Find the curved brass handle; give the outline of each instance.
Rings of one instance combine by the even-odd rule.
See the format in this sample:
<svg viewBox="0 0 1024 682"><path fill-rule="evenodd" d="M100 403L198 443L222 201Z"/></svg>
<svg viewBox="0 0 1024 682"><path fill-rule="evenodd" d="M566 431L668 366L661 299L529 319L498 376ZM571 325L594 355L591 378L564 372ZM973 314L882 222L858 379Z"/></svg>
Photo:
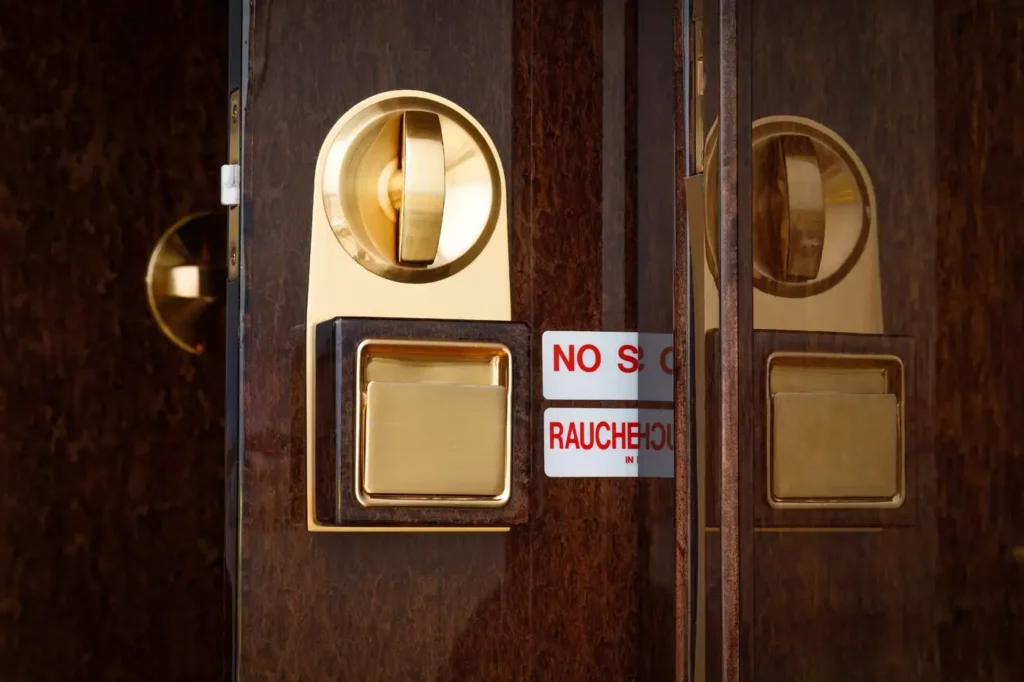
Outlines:
<svg viewBox="0 0 1024 682"><path fill-rule="evenodd" d="M197 299L207 302L216 301L221 295L220 281L226 276L226 269L222 267L214 267L191 264L174 266L154 273L152 287L154 294L158 297L162 297L186 299Z"/></svg>
<svg viewBox="0 0 1024 682"><path fill-rule="evenodd" d="M219 312L223 310L227 276L227 221L224 213L208 213L188 216L167 230L158 242L151 255L145 281L150 311L162 332L179 347L193 354L201 354L211 340L219 338L223 332L223 324Z"/></svg>
<svg viewBox="0 0 1024 682"><path fill-rule="evenodd" d="M389 197L398 214L398 242L397 255L399 264L430 265L435 259L440 238L445 198L445 159L440 119L436 114L422 111L405 112L402 121L400 166L389 182Z"/></svg>
<svg viewBox="0 0 1024 682"><path fill-rule="evenodd" d="M821 264L825 234L825 192L823 176L813 144L808 137L788 135L772 139L755 151L753 172L754 192L755 251L779 281L803 281L817 278Z"/></svg>

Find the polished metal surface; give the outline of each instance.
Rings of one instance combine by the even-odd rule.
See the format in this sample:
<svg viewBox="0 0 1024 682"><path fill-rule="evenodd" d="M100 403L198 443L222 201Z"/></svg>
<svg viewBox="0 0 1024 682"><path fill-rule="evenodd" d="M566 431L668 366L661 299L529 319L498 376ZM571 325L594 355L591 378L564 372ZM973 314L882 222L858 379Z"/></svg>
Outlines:
<svg viewBox="0 0 1024 682"><path fill-rule="evenodd" d="M224 214L205 213L187 216L167 230L152 251L145 279L149 309L160 329L177 347L194 354L202 354L211 340L223 335L220 313L224 303L226 281L225 250L227 238Z"/></svg>
<svg viewBox="0 0 1024 682"><path fill-rule="evenodd" d="M400 506L493 507L506 505L511 487L511 353L501 344L489 343L371 339L362 342L357 350L356 443L356 498L365 506Z"/></svg>
<svg viewBox="0 0 1024 682"><path fill-rule="evenodd" d="M879 230L875 194L867 169L851 147L833 131L808 118L779 115L755 120L752 133L752 211L754 328L761 329L877 334L884 333L879 249ZM704 153L706 171L698 177L702 183L706 233L704 255L706 328L718 328L719 249L719 196L718 125L716 121L708 135Z"/></svg>
<svg viewBox="0 0 1024 682"><path fill-rule="evenodd" d="M899 507L906 496L904 440L904 372L902 361L897 356L784 352L774 354L768 359L766 396L768 502L775 508L806 508Z"/></svg>
<svg viewBox="0 0 1024 682"><path fill-rule="evenodd" d="M432 282L449 277L469 265L481 253L501 220L504 200L503 182L498 155L478 124L452 104L429 93L400 91L371 98L351 109L329 134L322 168L318 171L317 180L328 221L339 243L359 265L382 277L400 282Z"/></svg>
<svg viewBox="0 0 1024 682"><path fill-rule="evenodd" d="M306 324L306 468L307 528L314 532L394 532L418 528L330 526L318 523L313 512L315 471L314 443L316 404L314 334L318 323L338 317L358 317L506 321L511 319L508 219L504 173L496 147L484 129L468 112L447 99L424 91L400 90L373 95L345 112L327 135L319 152L313 184ZM430 527L429 531L490 530L494 528ZM439 234L437 228L437 207L441 207ZM401 226L403 210L407 223Z"/></svg>

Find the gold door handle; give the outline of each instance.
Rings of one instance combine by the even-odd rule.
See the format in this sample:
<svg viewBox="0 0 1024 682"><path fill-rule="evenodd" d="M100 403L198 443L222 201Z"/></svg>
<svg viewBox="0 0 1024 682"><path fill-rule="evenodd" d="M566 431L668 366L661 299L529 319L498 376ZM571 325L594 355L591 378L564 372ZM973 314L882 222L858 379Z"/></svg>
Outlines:
<svg viewBox="0 0 1024 682"><path fill-rule="evenodd" d="M437 266L446 206L447 183L464 184L448 176L452 159L446 159L446 147L441 117L435 112L416 109L409 109L365 124L356 134L363 141L349 141L331 150L338 153L337 183L332 189L337 199L329 199L332 225L338 231L362 232L355 241L365 241L369 253L375 252L386 270L395 267L416 270ZM455 195L453 212L458 214L463 208Z"/></svg>
<svg viewBox="0 0 1024 682"><path fill-rule="evenodd" d="M799 136L779 136L756 148L753 157L754 248L773 276L780 281L793 282L812 280L818 276L822 257L825 234L825 192L821 169L811 139Z"/></svg>
<svg viewBox="0 0 1024 682"><path fill-rule="evenodd" d="M753 122L751 155L752 175L751 198L754 286L765 294L786 298L804 298L820 294L834 287L851 274L865 253L875 220L874 197L867 171L848 144L834 132L809 119L785 115L761 118ZM712 127L704 148L705 167L706 255L711 275L718 280L718 236L720 171L717 151L719 134L717 121Z"/></svg>
<svg viewBox="0 0 1024 682"><path fill-rule="evenodd" d="M227 221L223 213L208 213L188 216L169 228L159 240L150 257L145 280L150 311L162 332L176 345L193 354L201 354L212 339L217 338L222 332L221 316L217 313L223 309L227 275Z"/></svg>
<svg viewBox="0 0 1024 682"><path fill-rule="evenodd" d="M445 159L440 119L436 114L420 111L408 111L402 116L401 133L401 164L389 181L389 198L398 215L398 236L397 259L401 265L429 265L435 261L440 237L445 197Z"/></svg>

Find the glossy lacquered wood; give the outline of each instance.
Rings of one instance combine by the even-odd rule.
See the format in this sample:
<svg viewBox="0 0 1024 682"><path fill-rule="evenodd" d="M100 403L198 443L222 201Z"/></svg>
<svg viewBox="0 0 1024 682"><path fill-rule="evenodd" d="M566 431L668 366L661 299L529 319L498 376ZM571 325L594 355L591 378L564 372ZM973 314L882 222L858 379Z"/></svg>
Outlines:
<svg viewBox="0 0 1024 682"><path fill-rule="evenodd" d="M501 0L383 0L349 3L322 2L256 4L251 45L252 71L247 105L245 197L251 209L244 233L248 308L245 316L243 462L239 673L242 680L595 680L668 679L674 658L671 486L627 479L554 479L543 475L541 373L536 361L531 381L529 523L502 534L310 534L305 523L303 325L313 173L316 152L336 118L365 97L396 87L436 92L466 108L488 131L500 153L509 189L513 321L530 326L533 358L539 358L542 330L635 329L637 312L635 114L629 113L605 127L603 81L621 68L623 111L631 112L636 83L633 24L606 26L603 3L580 0L559 3ZM623 185L622 221L602 225L605 174ZM604 39L617 36L626 54L605 68ZM605 134L622 135L621 156L603 158ZM671 243L672 181L668 181L668 222L658 226ZM662 317L670 317L671 279L664 280ZM626 2L623 17L635 16L636 4ZM671 125L671 83L664 90ZM657 271L670 278L671 265Z"/></svg>
<svg viewBox="0 0 1024 682"><path fill-rule="evenodd" d="M98 680L218 680L224 676L225 609L223 581L224 399L223 362L215 348L204 358L187 355L165 338L148 312L144 281L149 255L163 231L192 211L219 210L217 170L226 150L227 9L221 3L43 2L3 4L0 56L0 414L0 677L11 682Z"/></svg>
<svg viewBox="0 0 1024 682"><path fill-rule="evenodd" d="M756 680L1016 679L1021 672L1020 571L1007 552L1018 539L1022 511L1010 503L1021 483L1020 448L1009 417L1024 408L1018 386L1024 376L1011 347L1020 330L1019 230L1012 226L1022 201L1009 187L1022 171L1012 112L1024 89L1016 65L1022 52L1021 7L1013 2L907 0L903 2L749 2L740 14L741 38L747 31L749 82L751 118L788 113L813 118L841 134L861 157L873 179L877 196L886 336L875 343L899 353L900 337L910 340L908 435L915 443L908 452L908 496L907 507L854 528L855 517L820 511L798 514L767 508L762 477L764 425L753 422L744 435L751 475L740 483L739 513L750 513L758 527L749 534L752 555L739 589L752 590L753 599L742 601L741 624L750 623L742 669ZM724 549L715 528L709 536L708 660L715 660L721 642L719 561ZM796 338L756 332L747 400L755 419L764 420L760 361L779 340ZM842 339L808 335L802 345L842 347ZM713 98L717 88L713 68L708 81ZM710 34L711 50L717 55L717 33ZM801 517L807 528L785 527Z"/></svg>

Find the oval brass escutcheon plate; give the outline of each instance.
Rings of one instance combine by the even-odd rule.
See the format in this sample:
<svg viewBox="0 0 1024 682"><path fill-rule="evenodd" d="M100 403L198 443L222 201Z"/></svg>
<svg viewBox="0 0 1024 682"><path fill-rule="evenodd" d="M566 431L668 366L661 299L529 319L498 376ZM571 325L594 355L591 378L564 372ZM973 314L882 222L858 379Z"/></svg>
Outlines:
<svg viewBox="0 0 1024 682"><path fill-rule="evenodd" d="M159 240L150 257L145 280L149 307L154 318L162 332L179 347L193 354L202 354L212 341L223 336L223 309L226 281L226 246L227 240L226 217L223 213L200 213L187 216L170 227Z"/></svg>
<svg viewBox="0 0 1024 682"><path fill-rule="evenodd" d="M504 200L504 183L496 148L480 124L457 105L430 93L415 91L397 91L370 97L349 110L338 123L328 146L322 178L323 207L337 240L357 263L371 272L394 281L422 283L441 280L463 269L478 256L495 230Z"/></svg>
<svg viewBox="0 0 1024 682"><path fill-rule="evenodd" d="M793 116L771 116L754 121L752 135L752 216L754 284L757 289L774 296L796 298L814 296L834 287L851 272L864 251L870 232L876 225L875 193L865 166L850 146L835 132L810 119ZM704 157L707 163L705 189L707 237L705 243L709 267L717 283L718 277L720 174L718 155L718 124L717 120L708 135Z"/></svg>

